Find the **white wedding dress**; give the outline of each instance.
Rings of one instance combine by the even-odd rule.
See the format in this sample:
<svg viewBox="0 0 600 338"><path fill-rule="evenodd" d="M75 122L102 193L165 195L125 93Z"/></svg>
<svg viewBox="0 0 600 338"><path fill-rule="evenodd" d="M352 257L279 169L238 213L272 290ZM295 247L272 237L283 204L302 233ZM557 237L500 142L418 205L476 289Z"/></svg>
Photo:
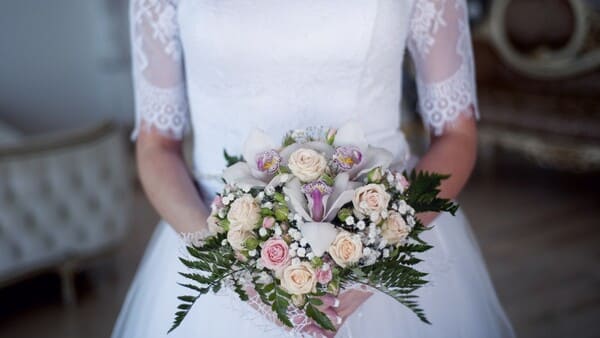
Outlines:
<svg viewBox="0 0 600 338"><path fill-rule="evenodd" d="M132 0L131 17L137 116L137 128L151 128L177 140L190 128L194 133L194 172L206 201L220 189L219 175L224 167L223 148L232 154L240 153L243 141L250 130L258 126L277 139L290 129L321 125L335 127L351 119L360 121L372 144L386 148L394 153L397 161L406 163L409 155L403 134L399 131L402 69L405 50L409 50L415 64L421 114L429 129L438 134L461 113L477 112L471 45L465 0ZM515 336L498 300L475 240L463 213L456 216L443 215L434 221L436 227L423 236L435 247L421 256L426 260L418 266L429 274L430 284L419 290L420 303L433 325L422 324L412 312L381 293L373 295L343 325L337 336L350 338L435 337L503 338ZM150 243L127 297L113 332L113 338L141 338L166 337L178 304L177 296L190 292L177 284L182 266L176 258L183 253L181 237L167 224L161 221ZM232 292L224 292L202 296L180 327L171 333L169 337L204 338L234 337L263 338L287 337L288 333L266 319Z"/></svg>

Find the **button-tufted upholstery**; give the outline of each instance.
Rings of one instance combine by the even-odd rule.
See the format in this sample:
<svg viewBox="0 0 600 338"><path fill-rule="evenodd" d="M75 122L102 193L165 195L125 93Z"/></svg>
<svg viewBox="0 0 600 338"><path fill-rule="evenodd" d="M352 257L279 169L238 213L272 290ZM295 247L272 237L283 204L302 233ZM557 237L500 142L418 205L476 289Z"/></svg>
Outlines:
<svg viewBox="0 0 600 338"><path fill-rule="evenodd" d="M18 144L0 145L0 284L40 269L58 266L66 262L93 255L120 242L129 226L128 211L130 203L130 177L125 156L124 141L114 124L104 123L95 127L71 133L42 138L26 139Z"/></svg>

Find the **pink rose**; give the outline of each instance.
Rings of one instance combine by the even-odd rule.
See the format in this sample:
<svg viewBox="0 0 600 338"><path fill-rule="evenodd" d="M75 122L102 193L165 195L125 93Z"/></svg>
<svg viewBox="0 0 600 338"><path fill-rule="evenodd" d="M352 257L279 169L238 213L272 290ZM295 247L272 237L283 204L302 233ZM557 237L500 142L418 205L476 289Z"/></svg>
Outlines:
<svg viewBox="0 0 600 338"><path fill-rule="evenodd" d="M264 266L269 269L274 270L278 270L283 268L287 265L290 260L289 253L289 249L287 244L284 240L280 239L275 239L273 238L266 241L263 245L261 252L261 259Z"/></svg>
<svg viewBox="0 0 600 338"><path fill-rule="evenodd" d="M267 229L268 229L272 228L275 222L275 218L271 217L272 216L268 216L263 219L262 226Z"/></svg>
<svg viewBox="0 0 600 338"><path fill-rule="evenodd" d="M317 280L320 284L325 285L331 281L332 279L332 272L331 268L325 269L321 268L317 270Z"/></svg>

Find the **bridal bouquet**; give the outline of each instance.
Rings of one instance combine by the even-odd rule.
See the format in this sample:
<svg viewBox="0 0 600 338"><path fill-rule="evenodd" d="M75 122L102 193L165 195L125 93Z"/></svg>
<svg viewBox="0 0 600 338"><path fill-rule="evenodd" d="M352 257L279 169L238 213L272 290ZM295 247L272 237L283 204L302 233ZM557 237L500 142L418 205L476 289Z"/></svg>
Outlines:
<svg viewBox="0 0 600 338"><path fill-rule="evenodd" d="M237 158L225 154L230 164L223 172L225 187L212 203L212 211L208 221L209 235L188 241L189 257L179 259L189 270L180 274L191 282L184 285L196 294L179 297L180 303L171 331L179 325L197 299L208 292L216 292L225 287L232 288L244 302L249 300L248 290L254 290L262 303L276 314L276 318L284 325L294 327L289 311L300 311L322 328L334 331L336 327L318 307L322 302L319 297L328 293L335 294L354 285L363 285L389 295L412 310L422 321L428 322L423 310L419 308L413 292L426 283L425 274L414 267L421 261L416 255L432 247L418 237L426 229L414 215L419 212L430 211L454 213L458 207L450 201L438 197L440 182L448 176L423 172L400 173L391 169L392 154L384 149L370 146L357 123L351 122L336 130L319 128L289 132L280 147L261 131L252 132L245 144L243 157Z"/></svg>

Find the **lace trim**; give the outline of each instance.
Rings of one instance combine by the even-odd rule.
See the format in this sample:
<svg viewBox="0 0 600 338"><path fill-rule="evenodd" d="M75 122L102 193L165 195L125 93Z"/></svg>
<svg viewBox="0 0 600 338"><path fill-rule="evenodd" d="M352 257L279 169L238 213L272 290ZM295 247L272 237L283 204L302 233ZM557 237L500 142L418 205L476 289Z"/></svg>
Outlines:
<svg viewBox="0 0 600 338"><path fill-rule="evenodd" d="M136 123L135 128L132 134L132 139L136 138L141 128L153 129L171 138L178 139L182 139L189 125L189 110L187 100L185 96L185 89L183 84L170 88L161 88L153 86L146 81L141 75L137 80L138 87L136 91Z"/></svg>
<svg viewBox="0 0 600 338"><path fill-rule="evenodd" d="M180 237L185 244L185 245L189 245L200 246L204 244L204 239L212 235L212 234L208 228L206 228L198 231L192 232L182 232L180 233Z"/></svg>
<svg viewBox="0 0 600 338"><path fill-rule="evenodd" d="M462 113L471 116L479 117L477 106L475 99L475 94L471 72L469 70L467 64L463 63L459 69L450 77L444 81L432 83L425 83L421 80L417 79L417 84L420 100L420 112L426 125L432 129L435 135L441 135L446 124L452 122ZM467 109L473 104L473 110Z"/></svg>

